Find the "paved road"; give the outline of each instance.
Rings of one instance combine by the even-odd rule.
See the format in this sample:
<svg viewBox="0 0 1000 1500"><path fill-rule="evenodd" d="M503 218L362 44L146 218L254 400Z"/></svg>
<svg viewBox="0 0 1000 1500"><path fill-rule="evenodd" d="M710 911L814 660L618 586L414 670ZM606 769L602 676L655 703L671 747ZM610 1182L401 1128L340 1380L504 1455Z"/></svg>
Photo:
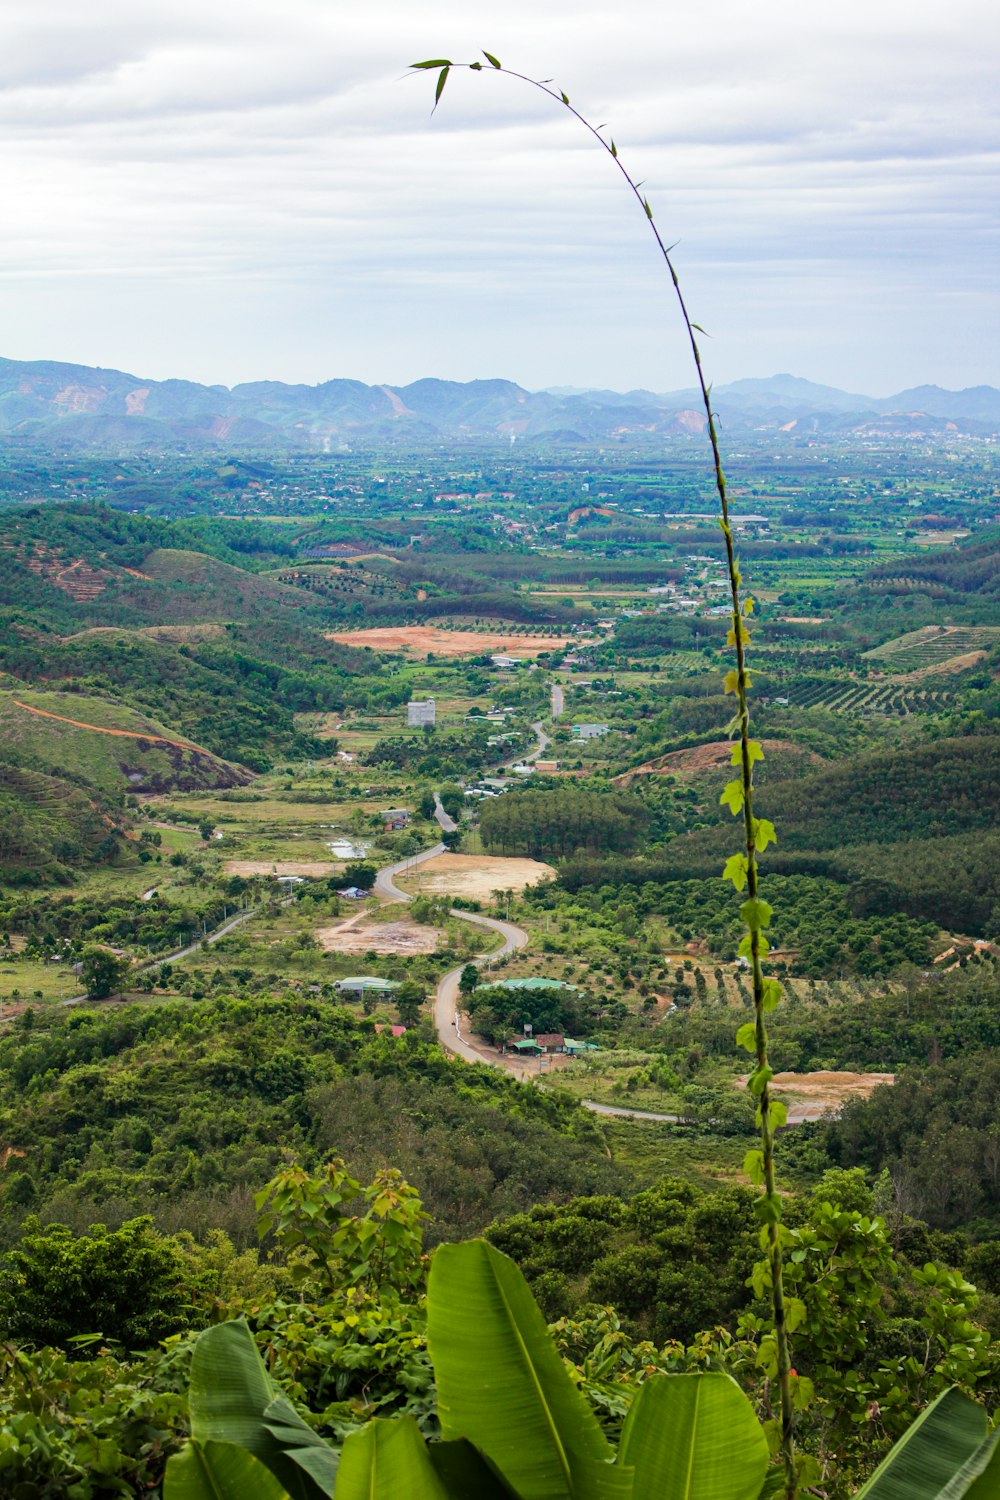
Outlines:
<svg viewBox="0 0 1000 1500"><path fill-rule="evenodd" d="M443 832L455 832L458 826L455 821L444 809L436 790L433 795L434 799L434 816Z"/></svg>
<svg viewBox="0 0 1000 1500"><path fill-rule="evenodd" d="M466 1061L504 1068L502 1058L474 1047L462 1036L459 1024L459 980L465 963L450 970L439 980L434 999L434 1021L440 1043L446 1051ZM513 953L527 944L529 936L525 930L513 923L454 908L450 913L455 918L500 935L503 941L500 947L469 961L479 967ZM408 902L413 898L395 884L395 879L444 851L444 845L438 845L378 871L374 890L392 901ZM678 1123L677 1116L603 1105L581 1099L583 1107L600 1115Z"/></svg>

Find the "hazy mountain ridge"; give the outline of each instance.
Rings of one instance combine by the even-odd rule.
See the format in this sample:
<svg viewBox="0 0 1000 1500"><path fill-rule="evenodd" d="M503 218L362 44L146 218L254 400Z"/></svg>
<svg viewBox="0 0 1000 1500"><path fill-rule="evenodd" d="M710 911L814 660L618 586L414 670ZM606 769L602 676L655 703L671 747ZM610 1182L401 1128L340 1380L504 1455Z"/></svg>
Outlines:
<svg viewBox="0 0 1000 1500"><path fill-rule="evenodd" d="M425 378L404 386L369 385L350 379L334 379L312 387L259 380L230 388L175 379L148 381L122 371L48 361L23 362L0 359L0 440L16 446L61 450L325 449L370 442L423 443L444 440L461 442L552 441L571 443L645 440L700 433L704 425L698 393L692 389L665 393L561 390L530 392L507 380L478 380L464 383ZM950 430L975 436L1000 434L1000 390L985 385L953 393L936 386L919 386L882 399L846 392L789 375L744 380L715 388L714 399L721 422L732 432L783 430L797 435L944 434Z"/></svg>

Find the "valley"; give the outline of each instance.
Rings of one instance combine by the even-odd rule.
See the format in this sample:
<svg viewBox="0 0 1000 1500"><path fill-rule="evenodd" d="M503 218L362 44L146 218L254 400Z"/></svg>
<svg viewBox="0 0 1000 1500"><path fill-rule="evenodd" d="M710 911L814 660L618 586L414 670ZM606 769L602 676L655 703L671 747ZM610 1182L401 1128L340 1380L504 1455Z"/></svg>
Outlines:
<svg viewBox="0 0 1000 1500"><path fill-rule="evenodd" d="M258 1247L256 1194L293 1162L306 1174L341 1156L358 1181L398 1168L423 1201L428 1246L483 1233L518 1261L547 1317L581 1328L597 1298L631 1347L673 1339L745 1338L753 1308L755 1106L742 1045L754 1009L737 895L719 877L739 841L721 794L733 771L725 577L704 491L681 451L652 464L643 446L612 452L539 440L532 453L440 449L159 461L154 485L134 454L113 467L78 452L45 465L95 498L6 504L0 518L0 1247L9 1258L52 1223L82 1245L143 1219L154 1244L180 1247L229 1307L238 1277L284 1283L296 1257ZM913 1269L936 1258L978 1284L984 1340L1000 1336L994 1060L1000 1041L1000 475L991 443L858 446L834 438L781 448L749 437L737 469L736 544L754 606L751 711L761 751L756 812L778 831L761 855L772 974L784 993L768 1025L780 1129L779 1184L793 1226L813 1223L825 1198L895 1225L894 1296L919 1304ZM326 1435L367 1412L367 1376L343 1376L339 1400L290 1384ZM671 1246L678 1269L654 1275L636 1219ZM162 1416L166 1452L180 1440L174 1419ZM947 1136L950 1172L928 1155ZM389 1409L411 1400L389 1381Z"/></svg>

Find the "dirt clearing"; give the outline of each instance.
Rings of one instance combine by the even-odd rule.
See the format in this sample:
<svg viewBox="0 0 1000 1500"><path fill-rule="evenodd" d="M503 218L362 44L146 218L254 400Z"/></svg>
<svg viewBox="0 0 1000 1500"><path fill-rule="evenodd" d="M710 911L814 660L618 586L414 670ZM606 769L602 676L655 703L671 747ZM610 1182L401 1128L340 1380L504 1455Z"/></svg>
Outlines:
<svg viewBox="0 0 1000 1500"><path fill-rule="evenodd" d="M224 870L227 875L248 878L259 876L318 878L330 876L342 868L341 863L301 861L255 861L234 859L226 862Z"/></svg>
<svg viewBox="0 0 1000 1500"><path fill-rule="evenodd" d="M358 647L368 646L378 651L403 651L420 657L430 653L448 657L467 655L496 654L527 658L565 646L573 637L569 635L535 636L514 635L466 630L449 630L427 626L377 627L353 631L329 632L327 638Z"/></svg>
<svg viewBox="0 0 1000 1500"><path fill-rule="evenodd" d="M489 902L495 890L519 892L528 886L555 875L555 870L544 864L527 858L508 858L444 853L420 865L411 879L407 876L406 885L430 895L457 896Z"/></svg>
<svg viewBox="0 0 1000 1500"><path fill-rule="evenodd" d="M721 741L672 752L626 772L614 778L614 784L627 787L635 777L643 775L673 775L681 777L693 777L710 770L729 764L732 748L732 741ZM824 765L823 758L790 741L765 739L761 743L765 754L784 751L801 758L804 765Z"/></svg>
<svg viewBox="0 0 1000 1500"><path fill-rule="evenodd" d="M856 1097L868 1098L880 1085L893 1085L895 1076L891 1073L858 1073L831 1071L818 1071L810 1073L783 1072L773 1075L772 1088L788 1105L788 1124L797 1124L821 1118L826 1113L835 1113L850 1099ZM748 1075L744 1075L737 1082L745 1086Z"/></svg>
<svg viewBox="0 0 1000 1500"><path fill-rule="evenodd" d="M429 954L435 952L445 939L440 929L404 921L359 924L359 917L353 917L345 923L319 929L315 933L316 940L326 952L359 953L373 952L384 955L403 955Z"/></svg>

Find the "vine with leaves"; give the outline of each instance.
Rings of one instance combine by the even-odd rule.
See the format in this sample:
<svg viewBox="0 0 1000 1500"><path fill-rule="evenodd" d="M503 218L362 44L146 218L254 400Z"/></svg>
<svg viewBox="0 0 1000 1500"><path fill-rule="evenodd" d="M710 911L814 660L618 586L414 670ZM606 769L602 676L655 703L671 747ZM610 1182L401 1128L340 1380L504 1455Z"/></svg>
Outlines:
<svg viewBox="0 0 1000 1500"><path fill-rule="evenodd" d="M780 1447L784 1471L786 1500L794 1500L798 1484L793 1438L794 1397L789 1335L801 1307L795 1298L786 1306L783 1275L784 1228L774 1166L774 1132L786 1122L785 1106L770 1095L773 1072L768 1059L767 1015L778 1005L782 991L777 979L765 976L763 962L770 947L766 934L773 912L760 893L759 857L776 838L773 824L754 815L754 766L765 758L761 744L751 736L749 704L751 673L747 660L754 600L745 592L732 530L728 492L715 413L697 336L706 330L691 318L669 246L660 232L647 195L620 158L617 145L572 104L567 93L548 80L540 80L503 66L497 57L484 50L482 60L460 63L440 57L411 64L413 73L437 72L433 109L437 108L453 69L499 74L535 88L573 116L612 160L641 209L669 275L691 351L705 416L727 564L732 620L726 641L735 654L735 665L724 677L724 691L735 696L736 710L727 732L734 742L730 761L737 773L726 785L719 800L742 822L741 848L727 860L722 874L744 898L739 911L746 930L738 950L751 969L754 1019L737 1031L737 1040L756 1060L747 1084L756 1099L760 1146L746 1155L745 1171L762 1192L757 1202L762 1244L769 1263L773 1325L774 1362L780 1395Z"/></svg>

